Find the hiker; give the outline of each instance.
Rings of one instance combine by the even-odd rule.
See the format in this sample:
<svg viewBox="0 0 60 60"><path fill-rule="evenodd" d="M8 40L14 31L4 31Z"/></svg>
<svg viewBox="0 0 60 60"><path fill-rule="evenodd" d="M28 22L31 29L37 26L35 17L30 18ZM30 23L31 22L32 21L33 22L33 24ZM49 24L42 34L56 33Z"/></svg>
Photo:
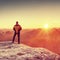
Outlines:
<svg viewBox="0 0 60 60"><path fill-rule="evenodd" d="M22 28L18 23L18 21L16 21L16 23L13 28L14 32L14 34L12 42L13 44L14 42L16 34L18 37L18 44L20 44L20 32L22 29Z"/></svg>

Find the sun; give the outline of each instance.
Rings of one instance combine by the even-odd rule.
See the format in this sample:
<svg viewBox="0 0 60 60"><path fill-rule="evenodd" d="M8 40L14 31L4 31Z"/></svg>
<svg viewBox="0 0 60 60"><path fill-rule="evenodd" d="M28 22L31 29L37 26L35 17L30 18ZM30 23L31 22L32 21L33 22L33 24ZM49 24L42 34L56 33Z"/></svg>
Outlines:
<svg viewBox="0 0 60 60"><path fill-rule="evenodd" d="M44 26L45 29L48 29L49 27L48 23L47 25L46 23Z"/></svg>

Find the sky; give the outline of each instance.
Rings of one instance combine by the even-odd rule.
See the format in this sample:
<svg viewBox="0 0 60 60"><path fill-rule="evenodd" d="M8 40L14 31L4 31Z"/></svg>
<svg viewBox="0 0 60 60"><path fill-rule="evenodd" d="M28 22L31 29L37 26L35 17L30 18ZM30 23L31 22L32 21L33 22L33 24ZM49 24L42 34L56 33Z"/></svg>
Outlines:
<svg viewBox="0 0 60 60"><path fill-rule="evenodd" d="M0 29L3 28L3 29L6 28L12 29L15 24L16 21L19 21L19 23L22 27L23 29L38 28L43 28L44 26L44 25L48 24L49 28L55 28L59 27L60 29L60 1L56 0L0 0Z"/></svg>

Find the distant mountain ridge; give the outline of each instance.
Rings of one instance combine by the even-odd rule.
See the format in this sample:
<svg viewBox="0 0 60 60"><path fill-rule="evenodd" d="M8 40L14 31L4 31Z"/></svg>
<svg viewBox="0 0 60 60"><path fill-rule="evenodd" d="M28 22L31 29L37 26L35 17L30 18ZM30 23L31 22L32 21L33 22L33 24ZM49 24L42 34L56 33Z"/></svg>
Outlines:
<svg viewBox="0 0 60 60"><path fill-rule="evenodd" d="M59 54L60 54L60 28L54 28L49 30L39 29L23 29L21 32L21 43L34 47L41 47L46 48L50 50ZM12 41L13 35L13 30L5 29L4 30L0 30L0 42L3 41ZM17 41L17 36L16 39L15 41Z"/></svg>

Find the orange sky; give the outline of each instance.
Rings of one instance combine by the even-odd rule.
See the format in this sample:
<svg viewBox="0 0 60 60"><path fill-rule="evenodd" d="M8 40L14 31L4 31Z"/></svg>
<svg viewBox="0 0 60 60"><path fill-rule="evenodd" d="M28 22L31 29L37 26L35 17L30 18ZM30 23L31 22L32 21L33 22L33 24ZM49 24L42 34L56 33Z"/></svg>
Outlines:
<svg viewBox="0 0 60 60"><path fill-rule="evenodd" d="M60 3L55 4L57 3L52 4L54 3L47 4L49 3L40 4L36 4L36 3L32 5L28 4L30 5L24 5L20 6L19 4L14 6L11 5L7 6L0 7L0 28L12 28L16 21L19 21L20 25L25 29L26 28L43 28L44 25L47 24L49 25L49 28L58 27L60 27Z"/></svg>

